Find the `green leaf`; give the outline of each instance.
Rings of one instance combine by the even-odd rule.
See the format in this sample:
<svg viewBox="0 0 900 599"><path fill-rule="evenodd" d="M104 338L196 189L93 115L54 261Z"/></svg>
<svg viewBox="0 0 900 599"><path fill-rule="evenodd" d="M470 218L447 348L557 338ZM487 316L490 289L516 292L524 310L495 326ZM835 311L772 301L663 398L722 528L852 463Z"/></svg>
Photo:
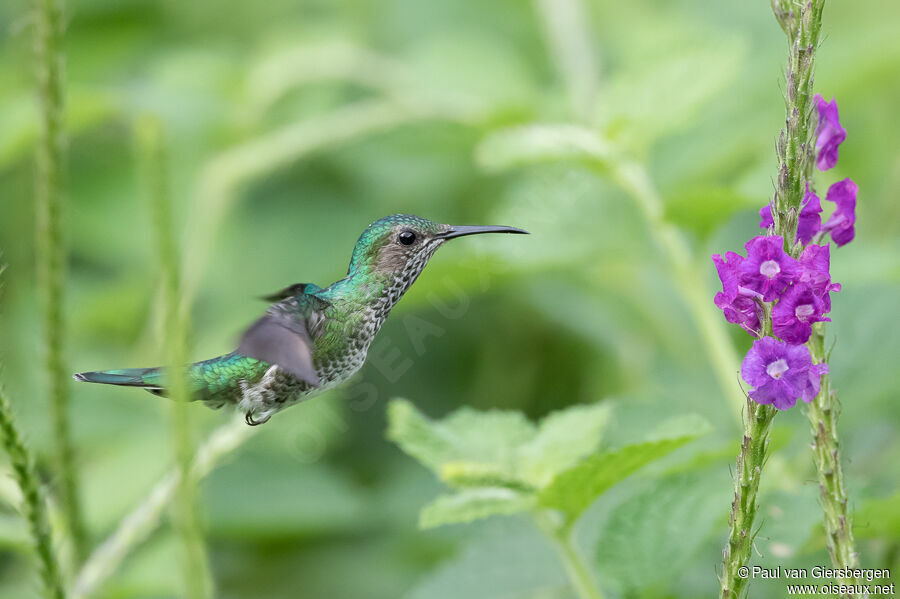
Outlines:
<svg viewBox="0 0 900 599"><path fill-rule="evenodd" d="M419 412L407 400L395 400L388 408L389 424L388 437L399 445L404 451L435 471L441 480L455 487L504 487L527 491L545 485L558 473L570 467L598 449L603 429L609 420L609 408L599 404L575 406L548 416L536 427L520 413L495 411L480 412L467 408L460 409L441 421L430 420Z"/></svg>
<svg viewBox="0 0 900 599"><path fill-rule="evenodd" d="M666 54L635 68L621 69L610 83L602 105L601 120L617 125L625 124L628 136L643 142L648 142L679 130L692 122L700 114L703 107L730 84L739 70L740 60L744 50L742 44L733 40L721 39L714 42L699 42L693 47L682 47L677 53L666 50Z"/></svg>
<svg viewBox="0 0 900 599"><path fill-rule="evenodd" d="M594 167L605 167L616 158L615 148L597 132L584 127L562 124L533 124L499 130L489 135L481 142L476 150L476 159L480 166L491 173L531 164L575 160L587 163Z"/></svg>
<svg viewBox="0 0 900 599"><path fill-rule="evenodd" d="M576 405L563 411L552 413L542 420L536 437L521 447L519 452L523 478L538 488L546 486L558 473L568 469L596 451L600 445L603 432L610 420L611 408L607 404Z"/></svg>
<svg viewBox="0 0 900 599"><path fill-rule="evenodd" d="M599 569L604 578L616 580L626 589L651 589L656 585L662 590L673 587L712 531L724 518L732 491L727 469L716 467L647 480L637 490L611 509L598 531L596 558Z"/></svg>
<svg viewBox="0 0 900 599"><path fill-rule="evenodd" d="M664 425L664 429L655 435L656 439L600 453L585 460L557 476L539 495L539 506L561 510L569 523L574 522L593 501L611 487L649 463L665 456L709 430L708 424L702 425L697 417L683 417Z"/></svg>
<svg viewBox="0 0 900 599"><path fill-rule="evenodd" d="M480 412L467 408L461 409L441 421L430 420L419 412L407 400L393 400L388 409L389 426L388 438L395 442L407 453L435 471L446 482L459 485L508 484L515 486L522 482L517 473L517 447L535 437L536 429L521 413L496 411Z"/></svg>
<svg viewBox="0 0 900 599"><path fill-rule="evenodd" d="M484 487L472 489L465 489L453 495L441 495L421 510L419 522L420 527L426 529L448 524L469 522L494 515L508 515L528 510L534 505L534 495L502 487Z"/></svg>

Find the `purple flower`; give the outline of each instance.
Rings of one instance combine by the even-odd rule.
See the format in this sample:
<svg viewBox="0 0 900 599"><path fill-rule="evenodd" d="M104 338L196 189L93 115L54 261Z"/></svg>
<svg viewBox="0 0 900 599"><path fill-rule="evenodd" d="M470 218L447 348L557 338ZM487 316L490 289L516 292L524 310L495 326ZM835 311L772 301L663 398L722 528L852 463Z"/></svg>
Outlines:
<svg viewBox="0 0 900 599"><path fill-rule="evenodd" d="M818 394L820 389L820 376L829 372L829 368L827 364L821 363L823 364L813 364L809 371L809 379L801 397L804 402L808 403L814 399Z"/></svg>
<svg viewBox="0 0 900 599"><path fill-rule="evenodd" d="M800 271L799 282L805 284L811 288L815 294L822 299L825 307L824 313L830 312L831 307L830 292L837 292L841 290L841 284L831 282L829 269L830 265L830 250L828 245L823 246L810 244L804 250L799 259Z"/></svg>
<svg viewBox="0 0 900 599"><path fill-rule="evenodd" d="M835 99L830 102L825 102L821 95L816 94L814 98L819 115L819 122L817 130L816 149L817 154L816 165L818 169L824 171L834 167L838 159L838 149L840 145L846 138L846 133L839 121L838 108Z"/></svg>
<svg viewBox="0 0 900 599"><path fill-rule="evenodd" d="M802 244L808 244L812 239L821 229L821 219L820 214L822 210L819 197L814 193L809 190L809 185L807 182L804 200L798 219L797 238Z"/></svg>
<svg viewBox="0 0 900 599"><path fill-rule="evenodd" d="M740 286L738 267L745 258L733 252L726 252L724 260L721 255L713 255L712 258L723 286L723 291L716 294L714 300L715 305L722 310L726 319L730 323L739 324L742 328L755 335L759 334L760 327L759 306L756 300L759 294Z"/></svg>
<svg viewBox="0 0 900 599"><path fill-rule="evenodd" d="M820 214L822 210L820 199L810 190L807 182L805 196L803 202L798 218L798 224L796 236L796 240L804 244L809 243L812 239L821 229L821 219ZM772 204L768 204L760 210L761 221L760 228L768 228L774 224L774 220L772 214Z"/></svg>
<svg viewBox="0 0 900 599"><path fill-rule="evenodd" d="M774 334L789 343L798 344L807 342L812 332L811 323L822 321L831 321L823 315L827 310L823 299L808 285L798 282L791 285L778 301L771 313L773 330Z"/></svg>
<svg viewBox="0 0 900 599"><path fill-rule="evenodd" d="M759 335L760 327L759 305L753 298L741 295L729 300L724 293L720 292L715 295L714 301L715 305L723 310L724 315L727 322L740 325L743 329L754 335Z"/></svg>
<svg viewBox="0 0 900 599"><path fill-rule="evenodd" d="M742 256L734 252L726 252L725 258L718 254L713 255L712 258L723 287L724 296L725 294L729 300L738 295L738 267L744 259Z"/></svg>
<svg viewBox="0 0 900 599"><path fill-rule="evenodd" d="M759 212L761 219L759 226L761 228L768 229L769 227L774 225L774 221L772 213L772 204L770 203L761 208Z"/></svg>
<svg viewBox="0 0 900 599"><path fill-rule="evenodd" d="M749 393L750 398L760 404L773 405L781 411L794 406L798 397L807 403L813 399L819 390L819 376L827 370L827 364L813 365L809 351L804 345L792 345L767 336L754 341L753 346L744 358L741 369L741 377L753 387Z"/></svg>
<svg viewBox="0 0 900 599"><path fill-rule="evenodd" d="M836 245L840 247L853 240L855 233L854 225L856 220L855 211L858 187L851 179L847 178L830 185L825 200L835 202L837 207L822 229L829 232Z"/></svg>
<svg viewBox="0 0 900 599"><path fill-rule="evenodd" d="M799 272L799 265L797 261L786 254L783 249L783 239L779 236L756 236L745 244L747 252L747 258L741 261L738 267L740 285L761 295L764 301L771 301L777 298L786 287L794 281Z"/></svg>

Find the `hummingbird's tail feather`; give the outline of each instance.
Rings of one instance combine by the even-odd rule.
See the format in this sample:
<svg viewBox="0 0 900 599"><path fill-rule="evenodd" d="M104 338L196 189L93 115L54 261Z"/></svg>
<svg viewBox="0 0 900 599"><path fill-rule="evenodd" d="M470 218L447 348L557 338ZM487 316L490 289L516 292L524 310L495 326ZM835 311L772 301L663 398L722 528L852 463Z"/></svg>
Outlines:
<svg viewBox="0 0 900 599"><path fill-rule="evenodd" d="M157 368L134 368L126 369L77 373L72 376L77 381L114 385L139 387L157 395L163 394L164 390L161 384L161 370Z"/></svg>

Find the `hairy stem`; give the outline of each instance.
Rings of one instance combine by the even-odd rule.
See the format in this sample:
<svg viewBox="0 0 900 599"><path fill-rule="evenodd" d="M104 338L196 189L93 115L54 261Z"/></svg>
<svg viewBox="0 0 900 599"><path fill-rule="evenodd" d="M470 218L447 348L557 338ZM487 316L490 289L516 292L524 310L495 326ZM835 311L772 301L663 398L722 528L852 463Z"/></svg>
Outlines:
<svg viewBox="0 0 900 599"><path fill-rule="evenodd" d="M40 136L37 148L36 208L37 212L37 264L39 291L42 305L45 354L45 367L49 389L55 460L60 482L60 498L66 522L71 534L76 557L80 560L86 549L87 539L80 507L75 457L69 422L68 372L63 359L65 324L63 314L66 255L63 242L62 226L65 144L63 81L64 61L62 50L62 0L34 0L34 45L36 57L35 68L40 109Z"/></svg>
<svg viewBox="0 0 900 599"><path fill-rule="evenodd" d="M813 89L815 52L819 41L824 0L814 0L795 7L786 0L773 0L773 10L789 41L789 55L786 73L786 125L778 142L779 175L776 196L777 213L776 230L784 236L786 249L796 257L803 248L794 242L798 211L807 185L811 179L814 161ZM809 405L808 414L812 428L812 446L822 500L827 544L833 565L839 568L858 567L858 555L855 547L840 461L837 431L837 412L829 374L821 377L820 393ZM824 348L825 324L817 323L808 344L814 363L824 363L827 357Z"/></svg>
<svg viewBox="0 0 900 599"><path fill-rule="evenodd" d="M589 567L585 562L573 543L571 528L563 525L554 518L554 514L544 511L533 512L533 516L538 527L547 537L557 550L573 589L580 599L603 599L603 595L598 588Z"/></svg>
<svg viewBox="0 0 900 599"><path fill-rule="evenodd" d="M173 232L172 210L167 183L162 125L156 118L146 117L139 122L137 133L140 157L143 164L143 176L152 214L159 266L163 278L164 330L169 369L168 392L171 399L171 426L176 463L179 475L175 505L175 525L181 539L184 556L182 567L187 595L190 599L204 599L211 596L212 585L203 537L196 513L195 482L190 475L193 447L190 431L190 413L187 409L189 394L184 365L187 361L187 317L180 301L180 280L178 266L178 253Z"/></svg>
<svg viewBox="0 0 900 599"><path fill-rule="evenodd" d="M41 577L44 588L44 596L48 599L64 599L65 595L59 564L54 550L45 501L34 465L33 457L25 446L14 420L10 404L1 387L0 389L0 432L2 432L4 446L9 456L14 476L22 492L23 498L23 509L36 550L40 565Z"/></svg>
<svg viewBox="0 0 900 599"><path fill-rule="evenodd" d="M838 413L834 393L831 389L829 375L822 375L819 395L808 405L808 414L812 431L812 446L824 515L826 542L833 565L839 568L855 568L860 566L853 536L851 516L848 511L848 500L844 486L836 424ZM808 345L815 363L824 363L827 357L824 345L824 323L816 323ZM840 578L837 582L847 585L856 584L853 579Z"/></svg>
<svg viewBox="0 0 900 599"><path fill-rule="evenodd" d="M797 218L805 192L805 187L811 176L814 153L814 129L811 116L813 104L814 57L819 41L824 0L814 0L797 4L794 0L772 0L773 12L787 36L789 45L788 62L785 74L785 98L786 106L785 127L780 134L776 147L779 164L773 215L776 230L784 234L786 250L793 247L797 226Z"/></svg>
<svg viewBox="0 0 900 599"><path fill-rule="evenodd" d="M730 527L730 534L724 550L724 570L721 580L721 599L733 599L741 597L746 591L747 575L741 576L741 568L746 567L750 560L755 533L753 527L758 507L757 498L762 470L767 458L770 428L776 412L774 407L757 404L748 398L746 402L747 407L744 435L740 453L737 459L735 478L735 491L729 523Z"/></svg>

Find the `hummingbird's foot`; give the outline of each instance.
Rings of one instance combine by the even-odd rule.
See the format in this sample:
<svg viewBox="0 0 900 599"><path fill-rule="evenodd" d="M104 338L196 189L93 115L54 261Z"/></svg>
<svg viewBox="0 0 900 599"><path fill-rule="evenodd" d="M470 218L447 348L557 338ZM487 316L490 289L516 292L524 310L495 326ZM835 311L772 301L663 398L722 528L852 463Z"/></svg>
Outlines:
<svg viewBox="0 0 900 599"><path fill-rule="evenodd" d="M245 415L245 421L247 425L252 426L257 426L265 423L271 418L271 414L266 414L263 418L259 420L255 420L253 417L252 411L248 411Z"/></svg>

